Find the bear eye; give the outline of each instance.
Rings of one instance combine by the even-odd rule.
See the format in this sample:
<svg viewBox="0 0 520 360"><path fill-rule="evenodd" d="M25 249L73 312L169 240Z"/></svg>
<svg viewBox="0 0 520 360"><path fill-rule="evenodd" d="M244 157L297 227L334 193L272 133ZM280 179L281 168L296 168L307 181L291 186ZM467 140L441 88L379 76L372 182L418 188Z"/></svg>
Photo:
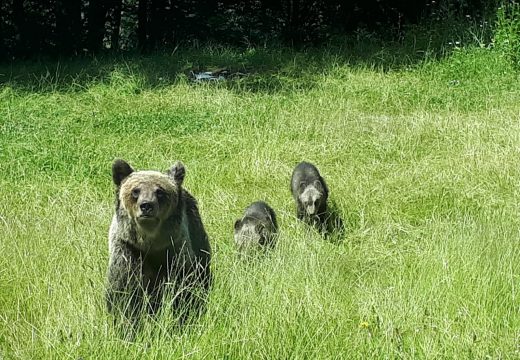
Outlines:
<svg viewBox="0 0 520 360"><path fill-rule="evenodd" d="M140 193L140 189L138 188L134 188L131 192L131 194L134 199L138 199Z"/></svg>
<svg viewBox="0 0 520 360"><path fill-rule="evenodd" d="M156 195L159 200L160 198L160 200L165 198L166 197L166 193L163 189L159 188L156 191Z"/></svg>

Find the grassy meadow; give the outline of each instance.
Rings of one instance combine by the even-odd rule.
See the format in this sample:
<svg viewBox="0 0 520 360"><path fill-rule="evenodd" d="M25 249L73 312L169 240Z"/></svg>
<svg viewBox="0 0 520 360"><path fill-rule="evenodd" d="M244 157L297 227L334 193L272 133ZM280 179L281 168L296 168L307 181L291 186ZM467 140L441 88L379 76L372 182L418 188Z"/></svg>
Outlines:
<svg viewBox="0 0 520 360"><path fill-rule="evenodd" d="M200 359L360 359L375 358L520 359L520 74L500 52L485 46L470 46L431 56L425 52L377 48L325 50L236 50L223 48L181 49L174 53L144 57L84 59L67 62L22 62L0 67L0 359L97 359L101 358ZM144 320L143 329L132 342L118 336L105 309L104 288L108 258L107 235L115 201L110 169L114 158L123 158L138 169L167 170L175 160L183 160L187 169L185 187L198 199L203 220L212 244L214 281L204 316L180 330L168 313ZM291 170L301 159L316 163L329 185L331 203L345 223L345 231L326 238L297 221L289 188ZM262 198L277 211L280 229L277 248L267 256L244 262L236 256L233 240L233 222L248 204ZM197 85L186 75L190 69L210 69L224 66L250 74L244 78Z"/></svg>

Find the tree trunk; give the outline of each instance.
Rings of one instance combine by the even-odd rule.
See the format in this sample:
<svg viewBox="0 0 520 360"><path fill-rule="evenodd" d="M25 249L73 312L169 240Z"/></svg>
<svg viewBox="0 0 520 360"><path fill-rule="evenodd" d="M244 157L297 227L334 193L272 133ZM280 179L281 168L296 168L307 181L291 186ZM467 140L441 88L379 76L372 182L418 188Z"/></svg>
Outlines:
<svg viewBox="0 0 520 360"><path fill-rule="evenodd" d="M26 17L25 10L23 6L23 1L13 1L13 21L16 32L15 39L16 37L15 54L17 56L24 57L28 55L29 51L26 43L27 39L27 34Z"/></svg>
<svg viewBox="0 0 520 360"><path fill-rule="evenodd" d="M148 38L147 34L148 30L148 0L138 0L138 22L137 29L138 47L140 51L146 51L148 44L147 38Z"/></svg>
<svg viewBox="0 0 520 360"><path fill-rule="evenodd" d="M105 33L106 9L105 0L90 0L89 4L88 15L88 24L87 43L89 51L95 53L102 49L103 44L103 40Z"/></svg>
<svg viewBox="0 0 520 360"><path fill-rule="evenodd" d="M114 0L113 11L112 16L112 20L111 43L111 47L112 51L119 51L120 30L121 22L122 0Z"/></svg>
<svg viewBox="0 0 520 360"><path fill-rule="evenodd" d="M59 54L74 55L81 49L82 42L81 7L81 0L57 0L55 5L57 44Z"/></svg>
<svg viewBox="0 0 520 360"><path fill-rule="evenodd" d="M6 59L8 54L7 53L8 50L6 45L7 37L7 33L5 28L6 26L7 18L8 16L4 10L3 6L0 5L0 61Z"/></svg>
<svg viewBox="0 0 520 360"><path fill-rule="evenodd" d="M150 22L149 41L150 48L154 49L162 42L164 34L165 12L165 2L162 0L151 0Z"/></svg>
<svg viewBox="0 0 520 360"><path fill-rule="evenodd" d="M285 29L284 33L286 40L292 45L296 45L300 43L301 34L300 33L301 29L300 18L300 0L287 0L287 13Z"/></svg>

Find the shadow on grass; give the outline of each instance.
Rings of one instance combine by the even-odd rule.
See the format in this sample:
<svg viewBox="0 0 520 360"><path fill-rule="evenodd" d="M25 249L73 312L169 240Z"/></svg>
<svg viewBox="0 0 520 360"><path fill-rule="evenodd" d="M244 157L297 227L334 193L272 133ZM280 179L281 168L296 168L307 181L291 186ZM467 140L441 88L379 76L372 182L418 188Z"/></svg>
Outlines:
<svg viewBox="0 0 520 360"><path fill-rule="evenodd" d="M16 90L31 92L61 92L82 91L95 84L112 84L125 86L124 82L132 81L131 91L138 93L143 90L165 87L181 83L186 83L198 86L193 80L192 73L225 69L232 73L240 73L246 75L210 84L239 92L275 93L279 92L309 90L317 85L323 74L329 73L338 67L345 66L353 68L372 68L381 71L397 70L412 67L425 61L439 59L450 53L446 49L449 43L474 44L477 37L489 38L489 31L480 29L476 24L449 19L441 23L425 24L409 29L400 41L383 41L379 35L358 30L354 35L334 39L324 46L297 50L292 48L277 46L269 48L252 48L242 49L210 44L199 48L187 47L149 55L130 54L104 55L71 59L27 61L16 61L0 64L0 86L7 85ZM481 33L475 36L475 29Z"/></svg>
<svg viewBox="0 0 520 360"><path fill-rule="evenodd" d="M322 232L323 237L332 244L338 245L344 242L347 235L358 230L359 231L361 218L359 211L354 209L340 210L336 203L333 201L329 201L328 206L328 217Z"/></svg>
<svg viewBox="0 0 520 360"><path fill-rule="evenodd" d="M143 90L165 87L181 83L200 85L192 80L191 72L227 69L232 73L247 74L239 78L216 82L212 85L226 88L238 92L252 92L271 93L312 89L319 81L321 76L340 66L356 68L373 68L383 71L396 70L417 65L423 61L438 59L446 55L446 46L450 41L459 42L474 36L470 24L452 23L431 27L425 26L411 29L401 41L382 41L374 34L359 31L355 36L338 38L323 47L297 50L281 46L269 48L241 49L222 46L209 45L199 48L180 48L168 53L164 52L150 55L122 54L59 60L17 61L0 65L0 86L6 85L18 90L30 92L62 92L81 91L95 84L112 84L124 86L125 81L133 82L132 91L138 93Z"/></svg>
<svg viewBox="0 0 520 360"><path fill-rule="evenodd" d="M334 201L329 201L328 208L327 207L328 216L322 230L322 233L325 239L334 244L339 244L343 242L346 229L345 222L342 215L336 205Z"/></svg>

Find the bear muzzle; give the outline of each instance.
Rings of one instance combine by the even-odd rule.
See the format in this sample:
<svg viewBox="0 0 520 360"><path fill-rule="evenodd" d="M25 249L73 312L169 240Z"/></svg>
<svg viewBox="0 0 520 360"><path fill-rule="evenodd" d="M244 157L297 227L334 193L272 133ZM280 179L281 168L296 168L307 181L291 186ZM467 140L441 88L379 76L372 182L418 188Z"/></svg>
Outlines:
<svg viewBox="0 0 520 360"><path fill-rule="evenodd" d="M315 205L313 204L311 205L306 206L306 209L307 215L311 216L316 215L316 211L317 209Z"/></svg>
<svg viewBox="0 0 520 360"><path fill-rule="evenodd" d="M140 203L138 207L137 216L137 221L141 226L148 227L152 227L156 225L159 221L158 214L158 204L151 202L146 201Z"/></svg>
<svg viewBox="0 0 520 360"><path fill-rule="evenodd" d="M144 202L139 205L139 206L141 213L140 217L141 216L145 217L153 215L155 208L155 204L152 202Z"/></svg>

